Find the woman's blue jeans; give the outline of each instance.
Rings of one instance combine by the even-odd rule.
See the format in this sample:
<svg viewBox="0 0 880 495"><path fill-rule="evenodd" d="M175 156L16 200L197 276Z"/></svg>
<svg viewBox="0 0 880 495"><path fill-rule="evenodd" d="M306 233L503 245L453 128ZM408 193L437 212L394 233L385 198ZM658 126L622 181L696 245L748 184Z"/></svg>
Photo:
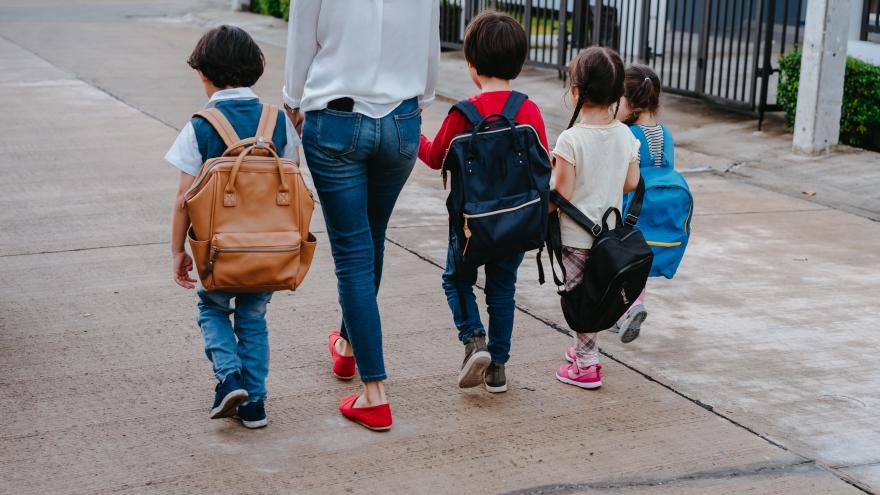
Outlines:
<svg viewBox="0 0 880 495"><path fill-rule="evenodd" d="M397 199L414 166L419 144L421 120L417 99L413 98L404 102L388 115L377 119L360 114L329 109L307 112L302 137L306 158L322 208L335 265L342 316L341 336L351 343L362 382L381 381L387 378L384 366L381 325L377 302L377 294L381 279L386 228Z"/></svg>

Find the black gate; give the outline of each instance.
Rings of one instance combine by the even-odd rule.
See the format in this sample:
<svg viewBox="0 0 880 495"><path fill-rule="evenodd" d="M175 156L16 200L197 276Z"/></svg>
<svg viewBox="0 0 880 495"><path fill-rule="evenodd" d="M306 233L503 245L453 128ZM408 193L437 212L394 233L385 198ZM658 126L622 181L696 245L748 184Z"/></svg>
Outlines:
<svg viewBox="0 0 880 495"><path fill-rule="evenodd" d="M860 35L860 40L865 41L880 42L880 0L864 0L863 12Z"/></svg>
<svg viewBox="0 0 880 495"><path fill-rule="evenodd" d="M459 48L466 21L482 9L489 8L509 13L523 23L530 40L530 63L556 68L564 78L566 64L583 48L594 45L607 46L616 49L627 63L647 63L659 74L666 91L706 99L729 108L756 114L762 122L765 112L775 110L775 95L779 56L801 44L806 0L441 0L441 38L446 48ZM866 12L880 0L866 0Z"/></svg>

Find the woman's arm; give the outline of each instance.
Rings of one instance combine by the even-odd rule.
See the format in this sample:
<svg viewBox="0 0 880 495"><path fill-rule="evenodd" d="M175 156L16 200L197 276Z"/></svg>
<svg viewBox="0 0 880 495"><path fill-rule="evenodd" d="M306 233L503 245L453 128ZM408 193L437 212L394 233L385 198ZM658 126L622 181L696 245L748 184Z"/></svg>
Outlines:
<svg viewBox="0 0 880 495"><path fill-rule="evenodd" d="M639 182L640 176L640 164L637 158L630 162L624 186L624 193L628 193L634 191L637 187Z"/></svg>
<svg viewBox="0 0 880 495"><path fill-rule="evenodd" d="M425 90L419 99L420 108L424 108L433 103L435 96L436 83L438 78L439 68L440 43L439 32L439 0L433 0L431 8L431 28L428 34L429 38L428 67L428 71Z"/></svg>
<svg viewBox="0 0 880 495"><path fill-rule="evenodd" d="M285 83L283 89L283 99L285 104L292 109L299 109L305 84L309 69L318 50L317 29L319 14L321 7L322 0L292 0L290 9L285 69ZM292 119L296 125L296 120Z"/></svg>

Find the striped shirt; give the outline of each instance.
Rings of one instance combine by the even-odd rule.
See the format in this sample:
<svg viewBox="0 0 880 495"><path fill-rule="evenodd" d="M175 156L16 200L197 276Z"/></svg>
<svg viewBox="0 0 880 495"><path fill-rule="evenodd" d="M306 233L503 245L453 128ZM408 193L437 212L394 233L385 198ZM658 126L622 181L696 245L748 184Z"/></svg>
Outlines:
<svg viewBox="0 0 880 495"><path fill-rule="evenodd" d="M655 162L655 166L662 166L663 162L663 153L664 143L662 126L658 124L653 126L639 125L639 126L645 135L647 141L650 154L654 157Z"/></svg>

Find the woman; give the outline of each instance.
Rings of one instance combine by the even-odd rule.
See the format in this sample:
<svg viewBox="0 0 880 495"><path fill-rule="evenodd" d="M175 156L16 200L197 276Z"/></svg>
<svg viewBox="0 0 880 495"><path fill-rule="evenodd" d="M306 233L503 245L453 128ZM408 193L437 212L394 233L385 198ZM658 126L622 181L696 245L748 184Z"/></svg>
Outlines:
<svg viewBox="0 0 880 495"><path fill-rule="evenodd" d="M322 207L335 265L343 320L339 331L331 332L328 347L334 364L333 374L344 381L354 377L356 365L364 385L363 393L343 398L339 408L344 416L372 430L388 430L393 422L384 389L385 372L382 348L380 317L376 297L381 278L386 227L399 194L415 163L420 139L421 109L433 100L439 55L439 0L294 0L291 4L285 78L284 101L293 122L301 132L305 155Z"/></svg>

